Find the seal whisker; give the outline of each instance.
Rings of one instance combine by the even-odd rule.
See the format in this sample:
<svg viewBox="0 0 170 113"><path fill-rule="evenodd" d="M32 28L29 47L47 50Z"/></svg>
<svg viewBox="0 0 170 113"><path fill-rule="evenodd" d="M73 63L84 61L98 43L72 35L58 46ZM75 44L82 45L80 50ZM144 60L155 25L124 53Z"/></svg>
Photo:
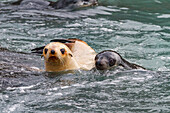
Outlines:
<svg viewBox="0 0 170 113"><path fill-rule="evenodd" d="M65 62L61 56L59 55L58 57L62 64L63 67L65 63Z"/></svg>

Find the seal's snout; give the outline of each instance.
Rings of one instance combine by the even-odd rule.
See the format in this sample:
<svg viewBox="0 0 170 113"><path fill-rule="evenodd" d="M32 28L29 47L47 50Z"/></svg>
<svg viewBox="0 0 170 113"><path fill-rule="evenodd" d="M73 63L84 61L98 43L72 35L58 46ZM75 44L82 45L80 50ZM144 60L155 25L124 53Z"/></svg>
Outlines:
<svg viewBox="0 0 170 113"><path fill-rule="evenodd" d="M96 60L95 65L98 70L103 70L107 69L107 63L105 61L101 60Z"/></svg>
<svg viewBox="0 0 170 113"><path fill-rule="evenodd" d="M55 50L51 50L51 54L55 55L53 54L55 54Z"/></svg>
<svg viewBox="0 0 170 113"><path fill-rule="evenodd" d="M102 62L100 61L96 61L95 65L98 67L103 66Z"/></svg>

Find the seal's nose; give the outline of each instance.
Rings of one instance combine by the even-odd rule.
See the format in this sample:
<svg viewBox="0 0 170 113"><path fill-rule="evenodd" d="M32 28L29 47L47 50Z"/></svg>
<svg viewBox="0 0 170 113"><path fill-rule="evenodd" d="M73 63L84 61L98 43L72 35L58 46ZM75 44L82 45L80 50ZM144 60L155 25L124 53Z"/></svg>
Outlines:
<svg viewBox="0 0 170 113"><path fill-rule="evenodd" d="M55 54L55 51L53 50L51 50L51 54Z"/></svg>
<svg viewBox="0 0 170 113"><path fill-rule="evenodd" d="M103 70L107 69L107 68L106 64L101 61L96 61L95 65L98 71L99 70Z"/></svg>
<svg viewBox="0 0 170 113"><path fill-rule="evenodd" d="M100 66L99 67L103 65L101 62L102 61L96 61L96 66Z"/></svg>

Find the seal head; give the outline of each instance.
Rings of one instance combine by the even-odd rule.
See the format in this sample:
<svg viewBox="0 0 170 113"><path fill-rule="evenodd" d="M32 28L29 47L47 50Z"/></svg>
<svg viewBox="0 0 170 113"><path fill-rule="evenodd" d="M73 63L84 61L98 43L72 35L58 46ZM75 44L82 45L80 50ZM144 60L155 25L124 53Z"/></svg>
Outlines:
<svg viewBox="0 0 170 113"><path fill-rule="evenodd" d="M105 50L107 51L103 51L97 54L95 58L95 64L97 69L100 70L105 70L110 68L111 67L115 67L119 64L121 63L121 57L117 53L110 50Z"/></svg>
<svg viewBox="0 0 170 113"><path fill-rule="evenodd" d="M126 69L145 69L145 68L136 64L130 63L121 57L121 55L115 51L110 50L106 50L104 51L103 51L97 54L95 58L95 65L98 70L105 70L116 67L121 66L125 68Z"/></svg>
<svg viewBox="0 0 170 113"><path fill-rule="evenodd" d="M75 59L72 52L71 51L65 44L58 42L54 42L50 43L44 47L43 51L43 55L42 56L44 57L45 61L45 65L46 71L51 71L55 72L67 70L76 70L80 68Z"/></svg>

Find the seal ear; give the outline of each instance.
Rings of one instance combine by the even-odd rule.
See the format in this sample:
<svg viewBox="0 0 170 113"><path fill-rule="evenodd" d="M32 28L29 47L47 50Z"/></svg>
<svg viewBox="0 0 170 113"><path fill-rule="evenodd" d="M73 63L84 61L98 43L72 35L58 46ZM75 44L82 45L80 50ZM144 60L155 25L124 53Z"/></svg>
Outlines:
<svg viewBox="0 0 170 113"><path fill-rule="evenodd" d="M69 56L73 57L73 55L69 53Z"/></svg>

